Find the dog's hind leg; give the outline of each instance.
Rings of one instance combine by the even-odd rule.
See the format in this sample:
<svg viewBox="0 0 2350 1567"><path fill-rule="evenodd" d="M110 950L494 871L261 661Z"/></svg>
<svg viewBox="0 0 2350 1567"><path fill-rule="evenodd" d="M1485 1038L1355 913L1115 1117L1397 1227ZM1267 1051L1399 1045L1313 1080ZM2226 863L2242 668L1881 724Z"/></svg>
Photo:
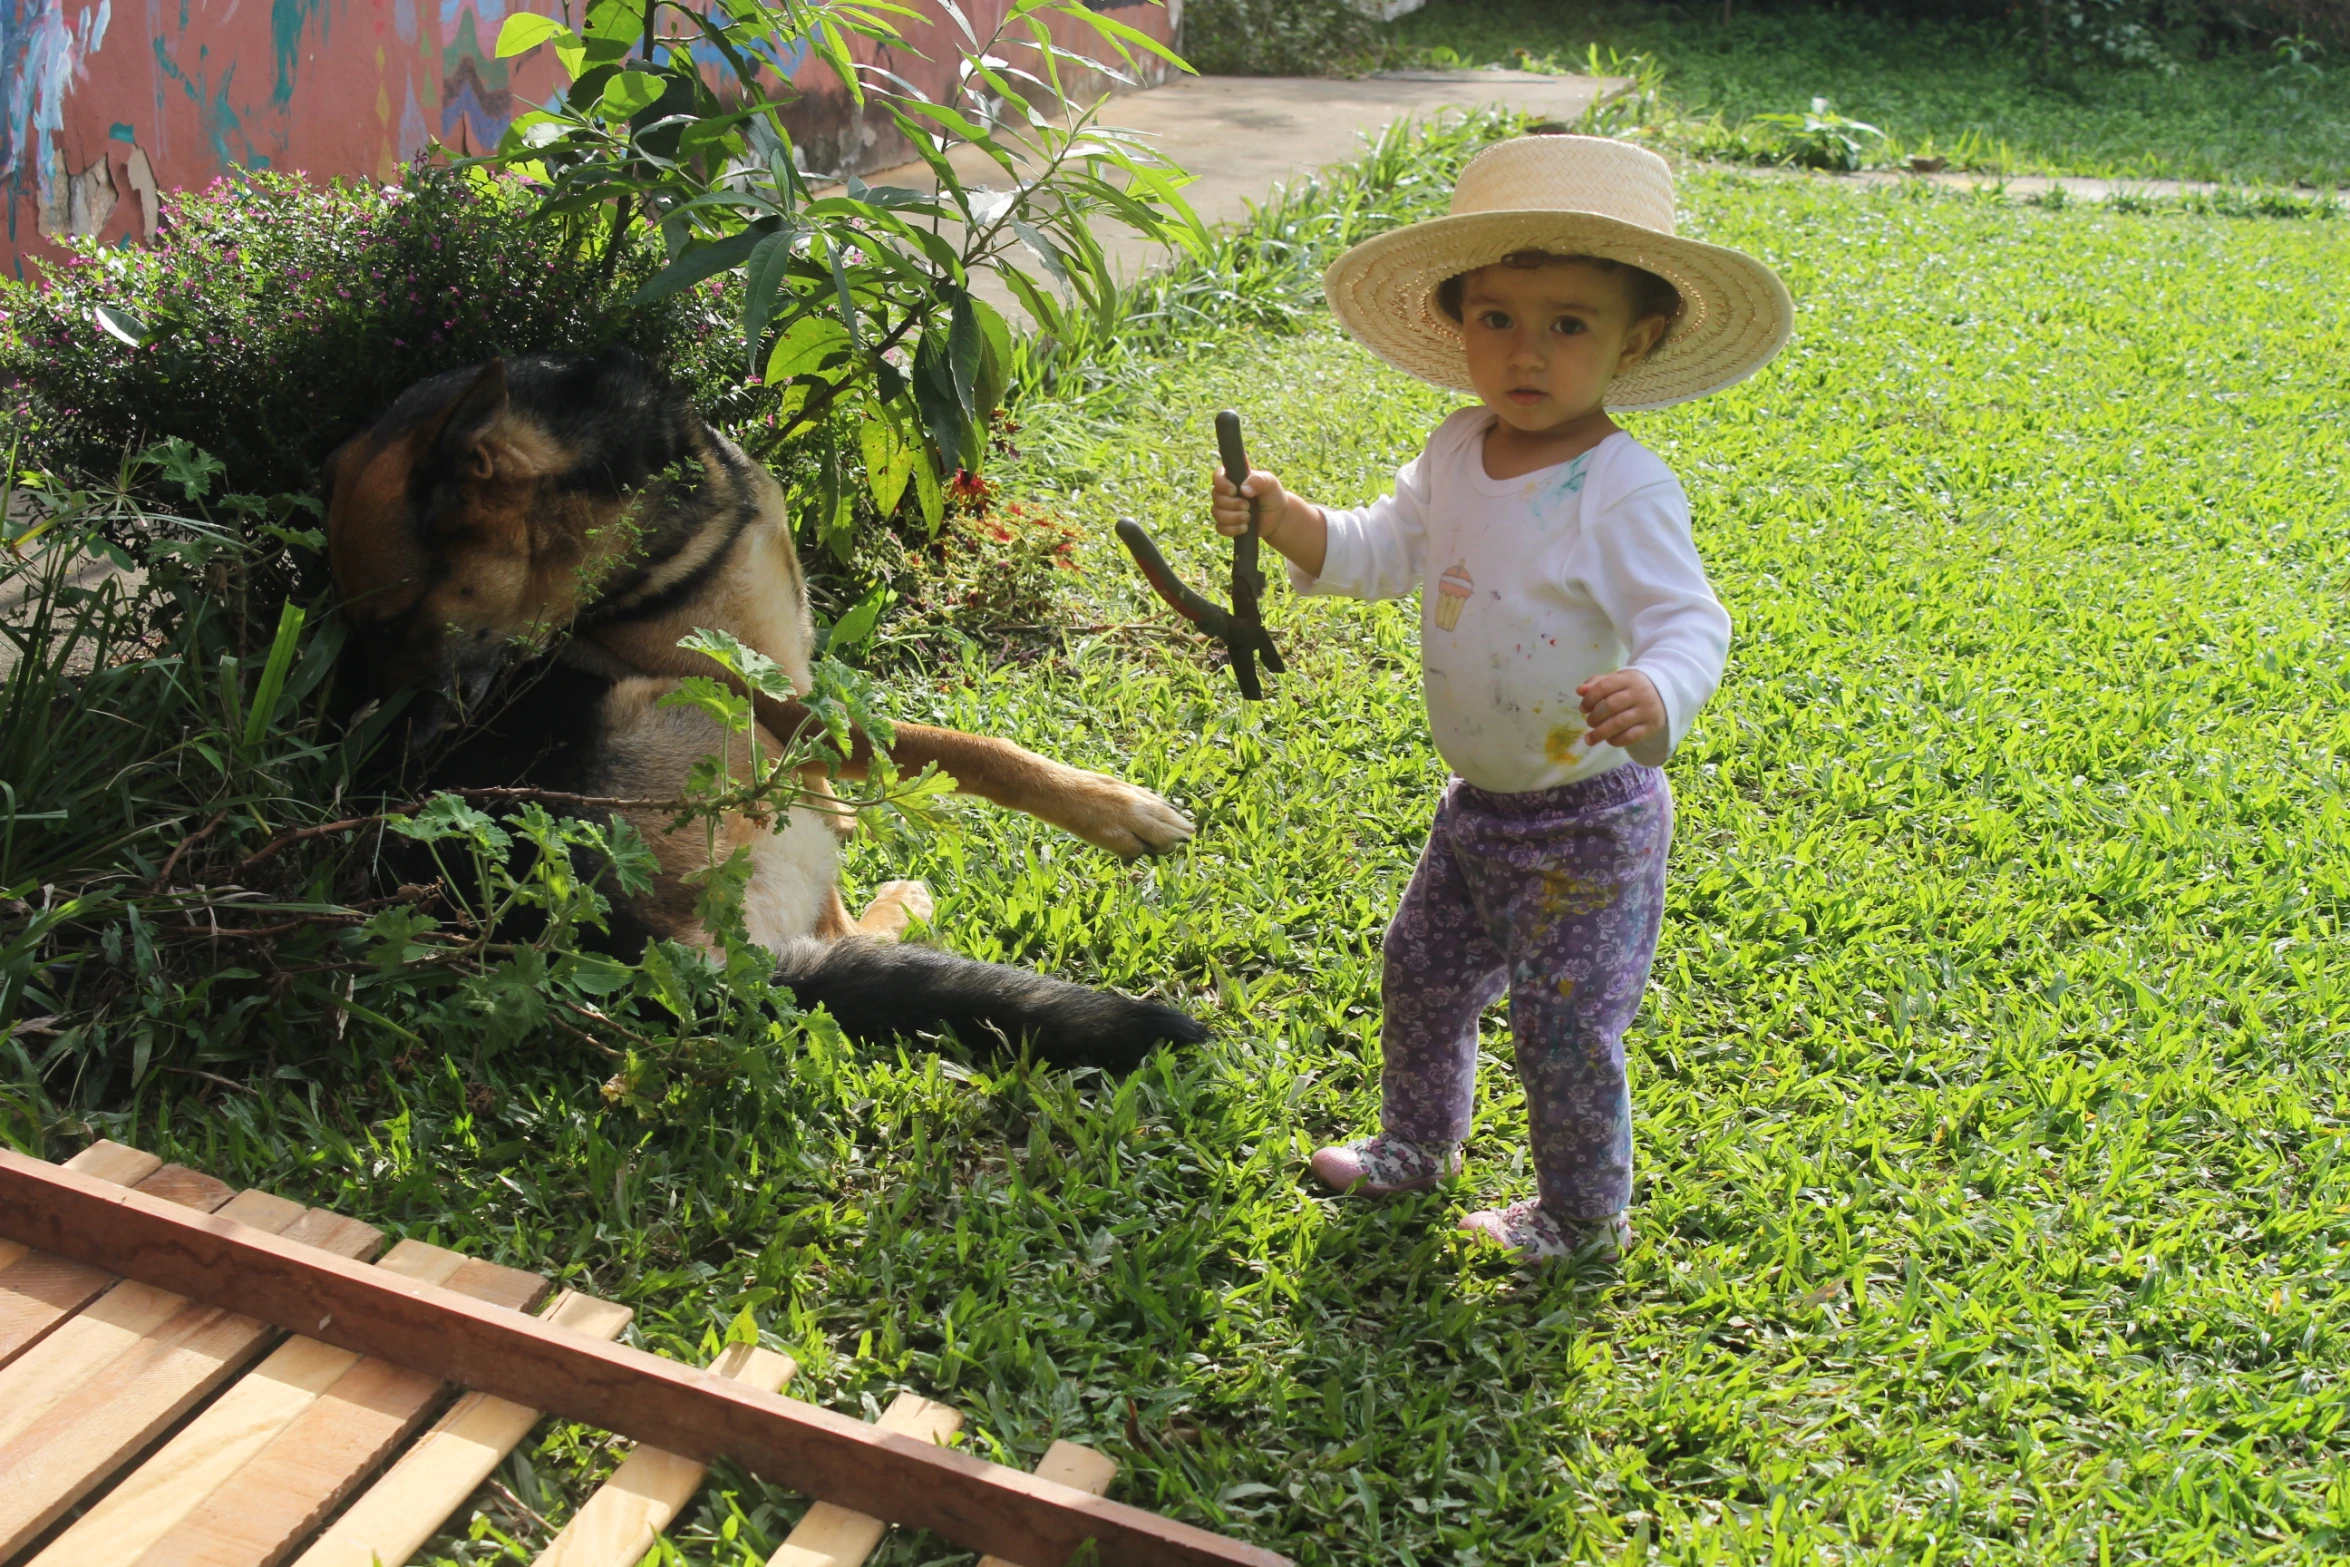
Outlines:
<svg viewBox="0 0 2350 1567"><path fill-rule="evenodd" d="M934 901L925 884L918 880L893 880L883 884L855 922L855 929L860 934L886 940L898 940L912 923L929 921L934 911Z"/></svg>

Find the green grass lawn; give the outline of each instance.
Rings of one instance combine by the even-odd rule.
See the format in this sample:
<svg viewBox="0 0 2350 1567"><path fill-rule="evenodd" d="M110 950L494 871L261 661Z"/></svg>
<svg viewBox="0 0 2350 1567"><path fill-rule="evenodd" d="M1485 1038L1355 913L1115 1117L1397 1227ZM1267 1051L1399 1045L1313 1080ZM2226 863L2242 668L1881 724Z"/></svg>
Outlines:
<svg viewBox="0 0 2350 1567"><path fill-rule="evenodd" d="M1839 113L1878 125L1906 149L1934 148L2004 172L2320 184L2328 189L2350 183L2350 56L2320 57L2315 81L2271 74L2272 60L2235 52L2197 60L2191 38L2174 54L2175 73L2095 66L2044 79L2031 46L1999 28L1828 10L1758 11L1741 5L1725 27L1715 5L1558 5L1532 0L1433 0L1391 28L1393 41L1408 48L1446 47L1473 61L1510 64L1517 50L1578 65L1590 44L1653 56L1664 67L1666 96L1697 116L1722 115L1733 127L1758 114L1802 111L1815 96L1826 96Z"/></svg>
<svg viewBox="0 0 2350 1567"><path fill-rule="evenodd" d="M339 1095L276 1089L150 1102L109 1129L215 1170L535 1267L637 1305L643 1342L688 1357L750 1330L801 1359L800 1395L870 1414L901 1386L959 1403L977 1451L1023 1464L1065 1435L1124 1460L1120 1498L1234 1530L1312 1563L2232 1561L2297 1559L2350 1541L2341 1380L2350 1363L2350 941L2350 683L2341 631L2350 584L2350 234L2339 224L2045 209L1777 178L1699 173L1683 189L1694 230L1773 260L1802 306L1797 344L1745 388L1632 425L1682 473L1737 639L1727 682L1671 768L1681 819L1662 953L1632 1045L1641 1244L1618 1271L1524 1273L1460 1242L1450 1224L1469 1204L1529 1193L1521 1104L1496 1015L1467 1180L1387 1205L1330 1200L1300 1179L1311 1146L1375 1124L1378 948L1441 782L1420 718L1412 609L1272 600L1294 673L1256 708L1138 590L1107 538L1114 514L1145 517L1201 578L1215 568L1199 497L1216 406L1243 411L1258 459L1313 497L1368 500L1449 405L1320 326L1294 337L1238 338L1130 375L1126 397L1029 411L1014 493L1063 506L1090 528L1086 616L1132 625L1029 665L968 656L899 682L901 715L987 729L1163 788L1198 816L1200 837L1172 860L1128 868L1028 820L975 810L922 851L860 849L859 878L922 874L941 892L936 938L967 952L1182 997L1214 1019L1215 1042L1118 1084L802 1039L782 1080L682 1123L608 1106L576 1055L476 1064L415 1054ZM521 1561L615 1454L563 1427L509 1466L447 1561ZM800 1502L723 1471L669 1559L764 1561ZM967 1563L935 1540L895 1538L887 1563Z"/></svg>

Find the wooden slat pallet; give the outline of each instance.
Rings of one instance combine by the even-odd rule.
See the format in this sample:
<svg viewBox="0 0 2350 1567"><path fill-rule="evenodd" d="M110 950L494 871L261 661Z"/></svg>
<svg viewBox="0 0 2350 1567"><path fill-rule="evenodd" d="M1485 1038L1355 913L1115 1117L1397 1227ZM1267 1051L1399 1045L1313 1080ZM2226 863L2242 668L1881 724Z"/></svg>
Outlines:
<svg viewBox="0 0 2350 1567"><path fill-rule="evenodd" d="M1118 1567L1287 1567L1277 1554L1104 1499L1116 1464L1078 1445L1057 1442L1033 1475L984 1462L942 1445L962 1424L958 1411L907 1394L871 1425L779 1396L796 1369L788 1357L738 1343L702 1370L617 1345L628 1310L572 1291L548 1297L547 1280L410 1240L389 1248L371 1227L101 1142L60 1167L0 1149L0 1567L399 1567L441 1528L546 1413L632 1437L638 1445L538 1558L542 1567L631 1567L697 1491L708 1463L719 1457L817 1498L770 1567L852 1567L869 1557L893 1523L926 1529L987 1556L981 1567L1056 1567L1089 1540Z"/></svg>

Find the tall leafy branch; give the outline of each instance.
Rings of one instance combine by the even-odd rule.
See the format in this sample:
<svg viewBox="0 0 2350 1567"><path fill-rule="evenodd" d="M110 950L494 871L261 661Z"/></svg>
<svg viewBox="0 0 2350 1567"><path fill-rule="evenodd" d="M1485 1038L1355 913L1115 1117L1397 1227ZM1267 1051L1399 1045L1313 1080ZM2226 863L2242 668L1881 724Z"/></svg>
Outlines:
<svg viewBox="0 0 2350 1567"><path fill-rule="evenodd" d="M1118 285L1094 225L1119 224L1157 241L1196 249L1206 235L1180 192L1184 171L1136 134L1105 125L1079 89L1101 77L1132 83L1141 54L1189 69L1157 39L1075 0L1013 0L996 30L982 38L953 0L938 0L945 25L883 0L596 0L580 22L519 13L507 18L496 45L501 58L551 45L570 85L540 109L518 116L490 162L543 188L543 215L614 254L638 226L659 234L668 262L636 296L646 303L726 274L739 274L745 376L784 389L772 442L811 438L820 457L798 500L816 507L821 538L846 554L855 505L839 415L853 416L867 487L885 517L911 492L932 528L943 515L947 479L981 467L989 424L1008 388L1014 352L1005 319L973 290L990 273L1041 322L1082 311L1105 331L1118 308ZM809 172L787 112L809 92L795 81L794 62L837 85L856 109L883 114L929 170L928 189ZM955 59L954 90L935 99L873 56L921 52L907 25L922 25L924 45L945 40ZM1056 40L1055 24L1096 46L1083 53Z"/></svg>

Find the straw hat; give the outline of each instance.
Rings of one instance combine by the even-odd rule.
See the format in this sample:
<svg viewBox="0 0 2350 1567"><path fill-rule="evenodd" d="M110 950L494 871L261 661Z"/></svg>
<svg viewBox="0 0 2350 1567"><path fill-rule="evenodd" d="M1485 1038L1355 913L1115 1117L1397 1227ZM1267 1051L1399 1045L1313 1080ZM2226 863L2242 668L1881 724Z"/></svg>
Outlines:
<svg viewBox="0 0 2350 1567"><path fill-rule="evenodd" d="M1658 408L1702 396L1746 379L1775 355L1791 335L1793 306L1786 287L1768 267L1739 251L1674 236L1673 178L1662 157L1627 143L1589 136L1543 135L1502 142L1477 155L1460 174L1448 216L1390 231L1351 248L1328 269L1324 286L1333 311L1354 335L1387 363L1437 385L1472 393L1461 328L1437 307L1433 293L1444 280L1527 250L1606 257L1635 265L1666 279L1679 292L1683 305L1664 340L1642 362L1610 383L1607 404L1620 409Z"/></svg>

